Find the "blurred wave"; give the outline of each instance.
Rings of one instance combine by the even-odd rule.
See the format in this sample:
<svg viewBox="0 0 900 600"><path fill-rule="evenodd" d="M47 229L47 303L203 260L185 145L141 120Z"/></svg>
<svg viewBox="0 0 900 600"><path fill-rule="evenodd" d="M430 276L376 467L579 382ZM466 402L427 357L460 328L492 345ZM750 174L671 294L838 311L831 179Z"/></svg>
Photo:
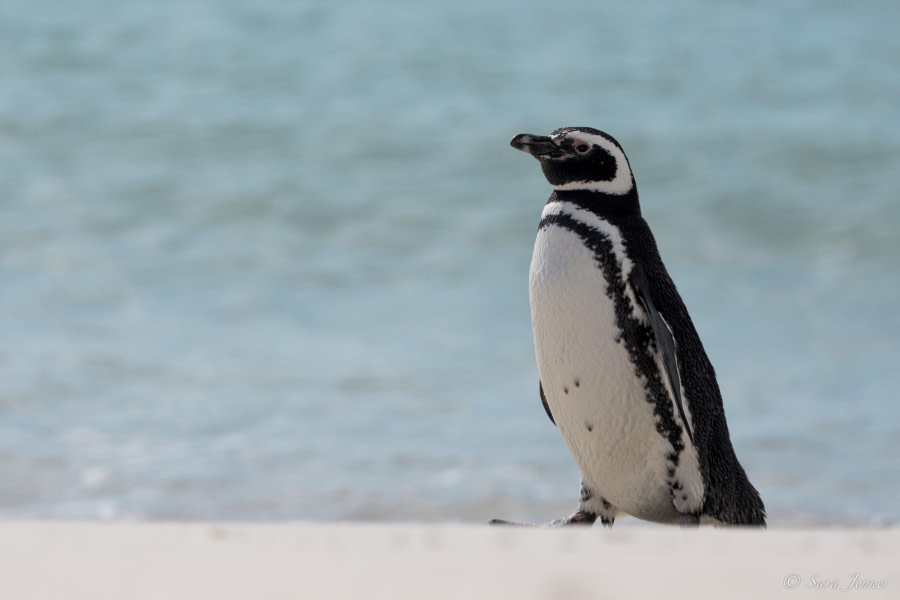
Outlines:
<svg viewBox="0 0 900 600"><path fill-rule="evenodd" d="M900 161L900 43L893 30L900 7L884 0L859 6L807 0L780 7L699 1L616 6L583 1L432 5L400 0L373 5L354 0L338 4L75 0L64 5L41 1L0 5L0 467L0 514L8 516L138 518L482 520L499 515L547 520L574 504L578 473L537 401L526 286L533 234L548 187L533 164L506 147L514 133L583 124L607 129L622 141L635 169L644 210L718 371L737 452L765 498L774 524L896 524L900 515L900 468L893 394L900 383L900 216L896 168Z"/></svg>

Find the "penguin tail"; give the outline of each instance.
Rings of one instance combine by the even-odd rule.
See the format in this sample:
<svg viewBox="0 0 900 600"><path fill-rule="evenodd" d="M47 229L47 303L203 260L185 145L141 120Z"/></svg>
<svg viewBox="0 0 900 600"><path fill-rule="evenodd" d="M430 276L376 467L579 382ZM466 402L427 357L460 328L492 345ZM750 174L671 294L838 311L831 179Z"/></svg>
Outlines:
<svg viewBox="0 0 900 600"><path fill-rule="evenodd" d="M731 473L727 476L719 478L715 493L707 496L702 514L712 518L726 525L762 527L766 527L767 515L765 506L760 495L756 489L750 482L742 468L738 464L736 472Z"/></svg>

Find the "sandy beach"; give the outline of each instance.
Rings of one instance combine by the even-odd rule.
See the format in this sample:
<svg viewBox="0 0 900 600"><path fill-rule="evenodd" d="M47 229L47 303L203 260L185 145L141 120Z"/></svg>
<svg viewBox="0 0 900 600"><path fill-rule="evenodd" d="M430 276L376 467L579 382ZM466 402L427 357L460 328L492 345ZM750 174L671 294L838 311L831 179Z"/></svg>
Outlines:
<svg viewBox="0 0 900 600"><path fill-rule="evenodd" d="M717 529L637 528L561 530L464 525L144 523L11 522L0 522L0 598L7 600L48 599L292 599L515 598L519 599L718 598L831 597L900 598L900 530L784 530L750 531Z"/></svg>

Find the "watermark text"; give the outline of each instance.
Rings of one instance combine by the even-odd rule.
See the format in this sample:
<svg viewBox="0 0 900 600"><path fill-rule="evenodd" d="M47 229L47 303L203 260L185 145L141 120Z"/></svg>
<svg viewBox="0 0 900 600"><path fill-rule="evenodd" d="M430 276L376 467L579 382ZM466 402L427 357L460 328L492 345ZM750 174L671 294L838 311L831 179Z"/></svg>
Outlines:
<svg viewBox="0 0 900 600"><path fill-rule="evenodd" d="M790 573L785 576L782 582L785 589L828 590L844 592L868 590L882 590L886 588L889 580L868 577L859 572L853 572L841 577L834 577L826 576L820 573L814 573L806 576L796 573Z"/></svg>

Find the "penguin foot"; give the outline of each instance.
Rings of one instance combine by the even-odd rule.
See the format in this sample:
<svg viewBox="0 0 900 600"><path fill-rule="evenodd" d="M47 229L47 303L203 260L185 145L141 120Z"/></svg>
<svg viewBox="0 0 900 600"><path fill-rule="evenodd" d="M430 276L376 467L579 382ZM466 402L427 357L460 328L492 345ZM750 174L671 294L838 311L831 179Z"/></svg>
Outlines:
<svg viewBox="0 0 900 600"><path fill-rule="evenodd" d="M592 525L596 520L598 516L594 513L580 509L571 515L565 518L553 521L549 524L552 526L581 525Z"/></svg>
<svg viewBox="0 0 900 600"><path fill-rule="evenodd" d="M694 514L683 514L680 518L679 523L680 527L685 528L690 528L699 527L700 523L699 516Z"/></svg>
<svg viewBox="0 0 900 600"><path fill-rule="evenodd" d="M518 522L500 519L492 519L488 521L488 525L495 526L518 526L533 527L538 526L535 524Z"/></svg>
<svg viewBox="0 0 900 600"><path fill-rule="evenodd" d="M489 525L541 527L552 527L576 525L583 525L590 526L596 521L597 515L593 513L582 510L578 510L570 516L556 520L544 525L517 522L498 519L493 519L488 522ZM604 521L604 525L608 524Z"/></svg>

